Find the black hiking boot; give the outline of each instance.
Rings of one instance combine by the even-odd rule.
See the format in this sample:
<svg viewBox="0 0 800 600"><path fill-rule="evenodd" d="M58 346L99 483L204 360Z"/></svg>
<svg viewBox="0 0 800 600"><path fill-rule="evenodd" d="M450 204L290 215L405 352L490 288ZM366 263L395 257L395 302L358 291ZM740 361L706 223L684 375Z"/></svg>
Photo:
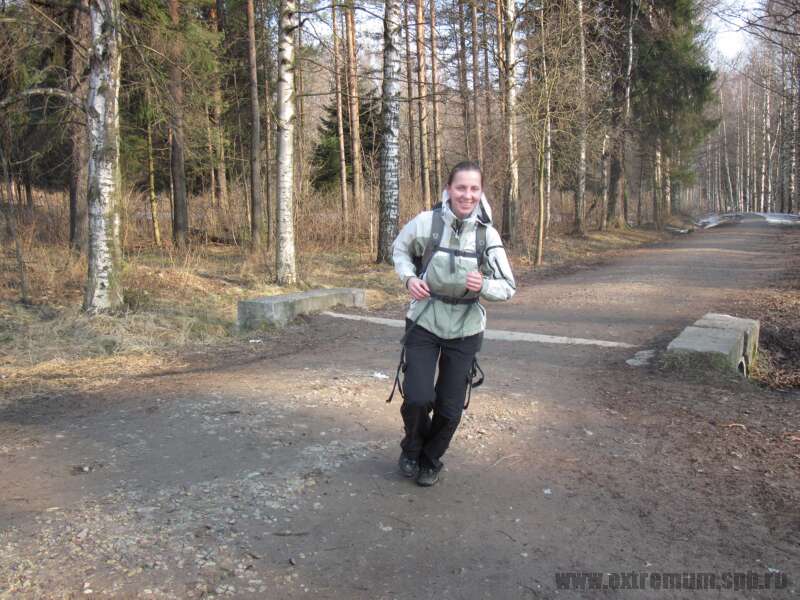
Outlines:
<svg viewBox="0 0 800 600"><path fill-rule="evenodd" d="M439 480L439 475L440 469L430 468L432 467L421 466L416 481L417 484L424 487L429 487L435 485Z"/></svg>
<svg viewBox="0 0 800 600"><path fill-rule="evenodd" d="M420 469L418 460L407 457L403 452L400 457L398 463L399 468L403 476L407 478L416 478Z"/></svg>

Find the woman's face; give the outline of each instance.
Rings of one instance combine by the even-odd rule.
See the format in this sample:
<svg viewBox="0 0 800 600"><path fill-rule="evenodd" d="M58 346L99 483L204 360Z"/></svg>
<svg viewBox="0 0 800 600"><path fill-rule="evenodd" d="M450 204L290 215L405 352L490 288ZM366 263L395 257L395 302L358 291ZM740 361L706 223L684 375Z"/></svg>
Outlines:
<svg viewBox="0 0 800 600"><path fill-rule="evenodd" d="M470 215L480 200L482 192L481 175L479 171L466 170L464 171L458 171L453 177L452 183L447 185L447 189L450 200L450 206L455 215L460 219L464 219Z"/></svg>

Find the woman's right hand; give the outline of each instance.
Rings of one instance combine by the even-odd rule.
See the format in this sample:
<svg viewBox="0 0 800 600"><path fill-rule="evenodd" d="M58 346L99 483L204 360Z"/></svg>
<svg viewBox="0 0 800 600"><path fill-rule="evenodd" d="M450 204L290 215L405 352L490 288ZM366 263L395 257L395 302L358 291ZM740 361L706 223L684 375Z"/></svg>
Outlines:
<svg viewBox="0 0 800 600"><path fill-rule="evenodd" d="M407 283L407 288L411 296L415 300L423 300L430 297L430 289L426 282L417 277L411 277Z"/></svg>

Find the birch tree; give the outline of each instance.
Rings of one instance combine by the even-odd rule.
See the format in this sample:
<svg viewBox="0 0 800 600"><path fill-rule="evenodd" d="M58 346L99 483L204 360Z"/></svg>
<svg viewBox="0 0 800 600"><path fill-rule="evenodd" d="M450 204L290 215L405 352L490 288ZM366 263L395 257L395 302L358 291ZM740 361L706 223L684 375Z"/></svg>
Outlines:
<svg viewBox="0 0 800 600"><path fill-rule="evenodd" d="M87 104L87 117L89 137L88 186L89 223L88 256L88 275L83 307L86 312L93 313L118 308L122 303L122 287L120 279L120 218L119 211L121 178L120 174L119 99L121 64L120 9L118 0L92 0L90 4L91 42L89 89Z"/></svg>
<svg viewBox="0 0 800 600"><path fill-rule="evenodd" d="M276 263L277 281L279 285L293 285L297 280L293 221L294 131L295 110L294 93L294 32L299 25L296 0L281 0L280 7L279 65L277 93L277 226Z"/></svg>
<svg viewBox="0 0 800 600"><path fill-rule="evenodd" d="M479 48L478 25L478 13L477 0L471 0L470 4L471 24L472 60L472 98L473 116L475 125L477 158L482 167L484 163L483 137L479 111L479 91L480 87L479 80Z"/></svg>
<svg viewBox="0 0 800 600"><path fill-rule="evenodd" d="M519 169L517 151L517 141L515 112L516 106L516 51L515 34L517 17L516 12L515 0L506 0L503 15L504 50L503 79L505 85L504 92L504 103L505 131L507 159L503 206L502 234L505 239L513 244L518 241L518 227L517 218L519 190Z"/></svg>
<svg viewBox="0 0 800 600"><path fill-rule="evenodd" d="M430 183L430 164L428 144L427 104L426 65L424 43L425 38L424 23L424 0L415 0L416 12L417 79L418 87L417 93L418 99L419 135L420 155L420 171L422 196L424 207L432 206Z"/></svg>
<svg viewBox="0 0 800 600"><path fill-rule="evenodd" d="M430 0L430 21L431 71L431 92L433 120L432 125L433 181L433 189L437 195L443 187L442 144L442 134L441 127L439 94L437 44L436 19L436 0Z"/></svg>
<svg viewBox="0 0 800 600"><path fill-rule="evenodd" d="M399 210L399 137L400 85L399 80L401 67L399 49L401 41L401 29L399 0L385 0L382 104L382 141L380 175L381 179L379 236L377 262L389 262L391 258L391 245L397 233Z"/></svg>
<svg viewBox="0 0 800 600"><path fill-rule="evenodd" d="M578 144L577 188L575 194L575 232L584 236L586 232L585 215L586 173L587 169L586 158L587 136L586 93L586 49L583 8L583 0L576 0L580 55L579 89Z"/></svg>
<svg viewBox="0 0 800 600"><path fill-rule="evenodd" d="M337 17L335 3L332 3L331 8L334 68L333 78L336 103L337 132L338 136L339 173L340 195L340 202L345 240L350 227L348 209L347 176L347 167L345 146L344 121L340 64L340 45L338 33Z"/></svg>

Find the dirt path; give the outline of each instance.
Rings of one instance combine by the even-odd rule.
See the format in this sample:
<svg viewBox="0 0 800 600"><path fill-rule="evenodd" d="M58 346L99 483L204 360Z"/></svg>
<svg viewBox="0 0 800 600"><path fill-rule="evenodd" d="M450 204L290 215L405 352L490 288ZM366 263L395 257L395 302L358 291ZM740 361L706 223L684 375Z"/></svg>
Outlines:
<svg viewBox="0 0 800 600"><path fill-rule="evenodd" d="M423 490L395 473L400 431L399 404L384 404L398 352L396 329L317 316L212 367L202 359L188 372L149 376L90 396L52 398L0 409L0 597L196 597L377 599L480 598L709 597L768 598L796 596L800 574L800 420L799 395L770 393L734 378L694 379L624 364L635 350L487 340L481 356L489 381L476 394L448 455L442 484ZM784 248L798 239L797 231L748 224L712 230L634 252L602 265L547 278L523 277L513 303L489 307L491 328L620 341L655 350L703 312L746 307L750 289L768 285L791 265ZM790 578L784 590L736 591L558 590L556 572L750 572ZM616 588L637 582L612 576L603 580Z"/></svg>

